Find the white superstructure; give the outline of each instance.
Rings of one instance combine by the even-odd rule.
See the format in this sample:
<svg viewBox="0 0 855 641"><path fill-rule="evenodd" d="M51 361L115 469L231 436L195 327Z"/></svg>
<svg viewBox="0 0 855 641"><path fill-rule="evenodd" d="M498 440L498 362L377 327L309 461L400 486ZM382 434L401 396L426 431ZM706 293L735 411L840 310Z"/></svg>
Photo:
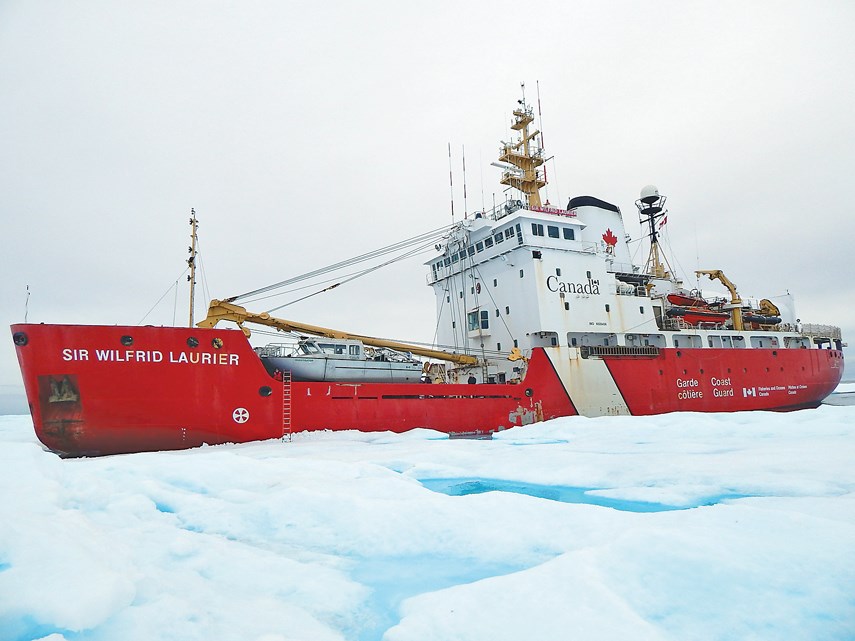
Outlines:
<svg viewBox="0 0 855 641"><path fill-rule="evenodd" d="M623 218L619 207L591 196L572 197L565 209L541 204L538 189L546 183L538 168L543 152L531 142L534 135L527 132L533 113L522 101L511 127L521 133L517 143L504 143L500 158L504 172L502 182L521 191L521 199L508 201L493 211L479 213L455 225L443 244L436 246L440 254L428 262L428 282L435 290L437 315L437 346L480 357L479 366L458 368L457 378L473 376L479 381L501 382L521 377L532 347L545 347L563 382L584 380L588 390L571 396L614 409L613 382L599 359L588 359L592 352L630 354L665 348L745 347L786 348L814 347L819 343L797 327L791 297L757 310L738 298L734 287L718 269L702 273L723 281L733 296L714 307L684 308L670 302L667 295L683 291L682 282L673 275L656 242L665 200L652 185L644 188L637 204L643 225L649 225L651 254L645 266L633 266ZM841 344L838 330L822 337L824 345ZM585 367L584 377L574 377L573 368Z"/></svg>

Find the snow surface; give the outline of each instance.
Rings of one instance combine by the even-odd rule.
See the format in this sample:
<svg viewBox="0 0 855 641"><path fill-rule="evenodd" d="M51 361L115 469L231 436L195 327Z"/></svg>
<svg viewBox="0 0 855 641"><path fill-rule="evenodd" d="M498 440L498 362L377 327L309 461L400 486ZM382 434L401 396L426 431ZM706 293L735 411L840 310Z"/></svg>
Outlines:
<svg viewBox="0 0 855 641"><path fill-rule="evenodd" d="M855 406L825 406L796 413L674 414L654 417L570 418L509 430L490 440L451 440L425 429L402 435L349 432L298 434L291 443L273 442L65 461L39 447L28 417L0 418L0 640L32 640L369 641L740 640L855 640Z"/></svg>

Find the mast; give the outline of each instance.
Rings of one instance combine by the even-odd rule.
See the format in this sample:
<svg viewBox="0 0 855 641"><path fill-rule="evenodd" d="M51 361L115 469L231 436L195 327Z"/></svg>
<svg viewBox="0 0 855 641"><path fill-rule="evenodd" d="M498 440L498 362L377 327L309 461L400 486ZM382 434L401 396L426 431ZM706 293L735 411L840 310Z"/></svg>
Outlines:
<svg viewBox="0 0 855 641"><path fill-rule="evenodd" d="M496 165L507 170L503 173L500 183L516 188L526 196L528 206L540 207L542 205L538 189L546 185L545 176L538 168L543 164L542 149L530 141L541 133L537 130L530 132L528 127L534 120L533 109L526 104L523 85L523 99L518 101L519 107L513 111L514 121L510 128L520 132L520 139L512 143L507 143L503 141L499 161L508 165Z"/></svg>
<svg viewBox="0 0 855 641"><path fill-rule="evenodd" d="M190 220L191 230L191 245L188 249L190 256L187 262L190 269L190 273L187 278L190 284L189 305L189 327L193 328L194 322L195 278L196 249L197 243L197 229L198 225L195 213L195 209L191 207L191 216Z"/></svg>
<svg viewBox="0 0 855 641"><path fill-rule="evenodd" d="M664 255L659 252L657 221L667 214L664 205L667 197L660 195L657 188L651 184L641 189L641 197L635 203L639 211L641 225L648 224L648 235L650 242L650 251L644 269L644 273L660 278L667 279L671 277L671 269Z"/></svg>

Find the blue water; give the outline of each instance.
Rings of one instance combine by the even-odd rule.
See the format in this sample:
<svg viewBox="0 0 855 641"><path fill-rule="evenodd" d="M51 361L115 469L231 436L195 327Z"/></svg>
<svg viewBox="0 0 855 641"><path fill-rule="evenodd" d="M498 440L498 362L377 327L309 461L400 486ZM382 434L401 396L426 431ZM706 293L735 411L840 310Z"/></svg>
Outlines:
<svg viewBox="0 0 855 641"><path fill-rule="evenodd" d="M80 634L69 630L50 625L43 624L30 615L21 616L6 616L0 617L0 638L4 641L30 641L48 636L52 634L61 634L69 641L73 641L80 638Z"/></svg>
<svg viewBox="0 0 855 641"><path fill-rule="evenodd" d="M726 499L744 498L748 495L736 494L725 494L707 497L691 505L676 506L660 503L611 498L588 493L593 490L602 488L545 485L497 479L471 478L449 478L445 479L429 479L421 480L422 485L431 490L453 496L462 496L496 491L516 493L559 502L596 505L624 511L637 512L658 512L685 509L716 504Z"/></svg>
<svg viewBox="0 0 855 641"><path fill-rule="evenodd" d="M415 595L431 592L458 585L474 582L485 578L504 575L529 567L518 563L486 563L477 559L431 555L414 555L379 558L367 558L360 560L351 577L372 589L372 594L368 601L368 609L375 617L354 632L359 641L379 641L385 632L400 621L399 607L404 600Z"/></svg>

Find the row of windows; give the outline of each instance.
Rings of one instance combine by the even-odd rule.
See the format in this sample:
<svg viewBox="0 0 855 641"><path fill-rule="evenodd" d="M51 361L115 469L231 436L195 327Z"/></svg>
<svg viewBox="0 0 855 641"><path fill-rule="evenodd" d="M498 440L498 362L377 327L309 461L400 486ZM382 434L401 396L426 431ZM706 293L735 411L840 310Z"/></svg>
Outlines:
<svg viewBox="0 0 855 641"><path fill-rule="evenodd" d="M518 245L524 244L520 225L516 224L499 231L481 241L475 243L439 260L432 264L433 276L437 278L440 270L443 266L447 267L460 262L476 254L482 252L508 240L512 239L516 236Z"/></svg>
<svg viewBox="0 0 855 641"><path fill-rule="evenodd" d="M432 264L433 278L438 278L440 269L444 266L448 267L458 263L476 254L492 248L497 245L511 239L516 235L518 245L524 244L520 225L516 224L499 231L485 239L451 254ZM533 235L542 237L546 234L551 238L561 238L562 234L565 240L575 240L575 229L568 227L561 227L553 225L546 225L545 232L543 223L531 223Z"/></svg>
<svg viewBox="0 0 855 641"><path fill-rule="evenodd" d="M546 225L546 232L549 238L560 238L562 233L565 240L575 240L575 229L568 227L560 227L552 225ZM544 236L544 225L540 223L531 223L532 229L533 236Z"/></svg>

